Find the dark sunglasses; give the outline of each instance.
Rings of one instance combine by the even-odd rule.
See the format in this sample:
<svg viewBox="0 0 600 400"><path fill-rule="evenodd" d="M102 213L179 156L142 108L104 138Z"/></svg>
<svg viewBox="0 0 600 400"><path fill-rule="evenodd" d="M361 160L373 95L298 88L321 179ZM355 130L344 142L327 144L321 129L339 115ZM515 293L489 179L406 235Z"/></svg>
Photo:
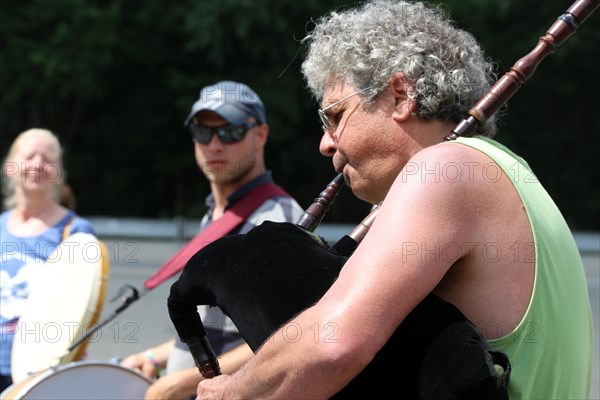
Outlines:
<svg viewBox="0 0 600 400"><path fill-rule="evenodd" d="M193 140L205 145L211 141L213 134L217 134L218 138L225 144L230 144L239 142L243 140L247 131L258 125L258 122L249 122L239 125L233 125L229 124L217 127L210 127L201 125L191 122L189 125Z"/></svg>

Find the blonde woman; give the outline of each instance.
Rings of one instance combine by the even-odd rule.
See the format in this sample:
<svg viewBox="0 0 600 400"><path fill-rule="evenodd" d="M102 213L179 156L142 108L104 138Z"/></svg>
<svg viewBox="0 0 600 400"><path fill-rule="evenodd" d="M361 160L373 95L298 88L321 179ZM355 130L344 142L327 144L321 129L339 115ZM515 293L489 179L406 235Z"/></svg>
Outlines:
<svg viewBox="0 0 600 400"><path fill-rule="evenodd" d="M0 353L0 392L11 384L11 350L20 315L29 292L28 288L33 269L43 263L61 241L67 224L71 234L81 232L94 234L91 224L60 204L62 191L65 183L65 173L62 162L62 148L58 139L52 132L44 129L30 129L17 136L10 148L2 169L2 187L5 211L0 214L0 333L1 340Z"/></svg>

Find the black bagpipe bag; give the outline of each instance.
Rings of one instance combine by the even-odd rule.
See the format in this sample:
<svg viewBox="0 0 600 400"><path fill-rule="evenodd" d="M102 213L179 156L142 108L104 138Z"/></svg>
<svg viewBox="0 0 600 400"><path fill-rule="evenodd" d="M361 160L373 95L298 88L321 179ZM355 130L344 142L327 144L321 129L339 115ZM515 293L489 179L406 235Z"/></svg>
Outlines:
<svg viewBox="0 0 600 400"><path fill-rule="evenodd" d="M226 236L206 246L193 256L184 268L179 279L172 285L168 303L170 316L182 340L204 330L196 309L197 305L219 306L233 321L254 352L274 333L294 316L317 301L334 282L348 257L341 254L318 237L290 223L265 222L246 234ZM477 329L455 306L431 294L410 313L367 367L332 398L341 399L387 395L411 399L508 399L508 383L510 375L510 363L506 354L491 347ZM315 331L301 332L297 326L290 324L283 331L287 339L292 341L300 334L314 335Z"/></svg>

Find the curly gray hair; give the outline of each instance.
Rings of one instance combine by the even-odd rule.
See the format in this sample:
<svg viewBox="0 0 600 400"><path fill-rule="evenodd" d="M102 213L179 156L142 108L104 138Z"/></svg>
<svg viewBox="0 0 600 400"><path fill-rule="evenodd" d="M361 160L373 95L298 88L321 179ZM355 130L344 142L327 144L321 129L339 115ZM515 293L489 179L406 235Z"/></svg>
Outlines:
<svg viewBox="0 0 600 400"><path fill-rule="evenodd" d="M339 79L358 88L371 88L362 94L365 102L370 103L386 88L392 76L400 71L414 83L414 90L407 95L416 103L415 115L424 120L437 119L459 123L466 115L469 109L484 95L496 78L493 64L487 59L473 35L456 27L444 11L437 7L404 1L375 0L364 3L357 8L338 12L334 11L318 20L314 29L302 41L309 44L308 54L301 67L309 88L317 99L322 99L326 86L331 79ZM475 134L493 136L496 132L496 121L493 117L476 129Z"/></svg>

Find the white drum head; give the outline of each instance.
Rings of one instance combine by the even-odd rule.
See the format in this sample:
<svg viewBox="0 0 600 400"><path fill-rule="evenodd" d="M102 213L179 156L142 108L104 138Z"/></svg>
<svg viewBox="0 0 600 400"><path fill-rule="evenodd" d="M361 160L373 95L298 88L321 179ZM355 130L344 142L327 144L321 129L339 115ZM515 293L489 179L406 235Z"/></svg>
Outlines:
<svg viewBox="0 0 600 400"><path fill-rule="evenodd" d="M37 374L7 388L1 395L2 399L45 399L59 399L63 400L72 399L82 400L89 399L143 399L146 392L152 382L136 371L112 363L82 362L75 362L60 366Z"/></svg>
<svg viewBox="0 0 600 400"><path fill-rule="evenodd" d="M65 364L81 358L87 342L67 354L67 349L89 331L97 321L103 304L108 278L108 256L104 244L91 234L83 233L75 233L64 240L48 258L45 264L41 265L35 279L30 285L30 292L24 312L18 322L11 356L12 382L20 382L30 375L60 364Z"/></svg>

